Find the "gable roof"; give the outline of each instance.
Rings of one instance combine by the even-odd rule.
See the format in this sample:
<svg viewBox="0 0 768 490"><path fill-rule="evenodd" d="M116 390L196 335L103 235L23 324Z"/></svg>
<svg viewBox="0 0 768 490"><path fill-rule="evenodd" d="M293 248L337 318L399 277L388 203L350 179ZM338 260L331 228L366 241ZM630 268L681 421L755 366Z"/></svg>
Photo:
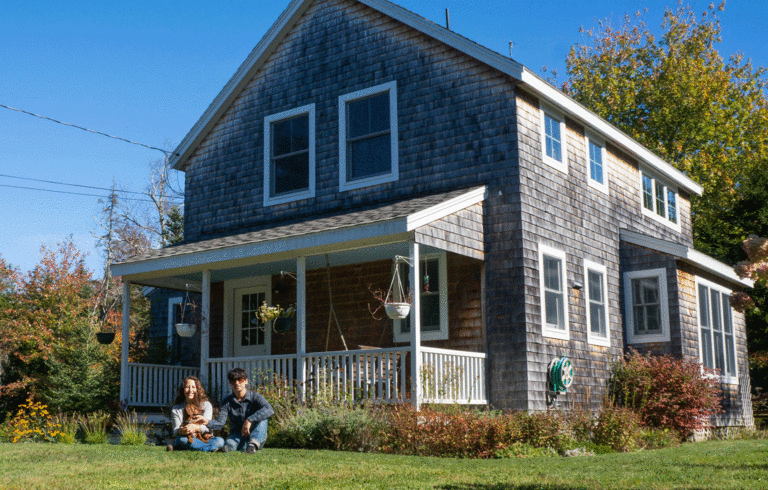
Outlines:
<svg viewBox="0 0 768 490"><path fill-rule="evenodd" d="M626 134L558 90L521 64L386 0L355 0L364 4L493 68L519 81L525 89L566 113L571 118L587 126L629 154L637 158L690 193L702 195L702 187ZM170 161L175 170L184 170L187 160L238 95L245 87L311 4L314 0L292 0L287 7L241 65L172 154Z"/></svg>

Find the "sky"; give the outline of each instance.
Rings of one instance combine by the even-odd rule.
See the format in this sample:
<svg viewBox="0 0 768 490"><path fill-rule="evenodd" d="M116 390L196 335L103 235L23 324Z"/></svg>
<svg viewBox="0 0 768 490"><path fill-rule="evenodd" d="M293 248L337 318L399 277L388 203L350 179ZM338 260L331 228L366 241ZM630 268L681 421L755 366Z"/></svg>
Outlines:
<svg viewBox="0 0 768 490"><path fill-rule="evenodd" d="M180 142L288 4L289 0L173 2L162 0L128 2L5 0L0 15L0 104L154 147L171 150ZM39 263L41 246L52 248L69 236L85 254L87 267L100 277L104 260L96 245L102 205L96 195L106 197L107 191L24 180L34 179L107 189L113 184L130 191L142 191L148 181L150 162L163 158L163 153L0 107L0 258L25 272ZM503 0L395 0L398 4L438 24L445 25L445 8L449 9L451 30L506 56L512 41L512 58L539 74L543 66L558 70L562 81L565 76L565 59L572 44L587 42L579 31L609 17L620 23L623 15L647 8L646 24L657 32L665 6L674 6L676 0L517 1ZM723 41L717 48L724 57L740 51L756 65L768 67L768 0L729 0L720 15ZM705 10L709 2L688 1L697 13ZM183 185L183 174L177 173L178 182Z"/></svg>

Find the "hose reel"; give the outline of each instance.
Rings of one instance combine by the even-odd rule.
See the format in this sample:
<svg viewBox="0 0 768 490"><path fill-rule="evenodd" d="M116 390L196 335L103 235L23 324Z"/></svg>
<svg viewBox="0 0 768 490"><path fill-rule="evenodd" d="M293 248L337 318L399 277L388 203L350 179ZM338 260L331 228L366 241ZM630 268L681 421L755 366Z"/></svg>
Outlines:
<svg viewBox="0 0 768 490"><path fill-rule="evenodd" d="M548 369L550 389L555 393L565 393L572 383L574 374L572 363L568 357L554 358L550 363Z"/></svg>

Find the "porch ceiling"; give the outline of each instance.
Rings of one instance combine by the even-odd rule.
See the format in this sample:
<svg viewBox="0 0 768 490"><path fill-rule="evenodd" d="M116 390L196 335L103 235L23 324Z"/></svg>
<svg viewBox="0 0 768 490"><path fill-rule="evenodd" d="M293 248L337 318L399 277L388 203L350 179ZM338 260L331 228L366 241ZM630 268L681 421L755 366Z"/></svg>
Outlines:
<svg viewBox="0 0 768 490"><path fill-rule="evenodd" d="M259 275L278 274L282 271L295 272L297 256L307 257L307 269L326 267L326 255L332 266L380 260L408 253L408 240L414 239L417 231L425 229L433 223L482 202L485 197L485 186L405 200L369 209L278 226L253 232L160 249L116 263L112 267L112 274L136 284L184 290L200 284L203 270L210 270L212 282ZM422 253L430 253L439 249L425 242ZM482 237L474 230L475 241L482 247Z"/></svg>

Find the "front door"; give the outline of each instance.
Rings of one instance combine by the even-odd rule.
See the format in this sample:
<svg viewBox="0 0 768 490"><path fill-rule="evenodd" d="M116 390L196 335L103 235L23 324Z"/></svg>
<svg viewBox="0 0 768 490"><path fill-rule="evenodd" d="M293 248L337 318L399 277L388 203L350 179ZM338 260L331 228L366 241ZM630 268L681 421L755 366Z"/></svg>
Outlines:
<svg viewBox="0 0 768 490"><path fill-rule="evenodd" d="M234 329L234 347L236 357L242 357L266 355L270 354L271 329L260 321L256 313L258 309L266 299L266 290L262 287L234 288L234 307L233 311Z"/></svg>

